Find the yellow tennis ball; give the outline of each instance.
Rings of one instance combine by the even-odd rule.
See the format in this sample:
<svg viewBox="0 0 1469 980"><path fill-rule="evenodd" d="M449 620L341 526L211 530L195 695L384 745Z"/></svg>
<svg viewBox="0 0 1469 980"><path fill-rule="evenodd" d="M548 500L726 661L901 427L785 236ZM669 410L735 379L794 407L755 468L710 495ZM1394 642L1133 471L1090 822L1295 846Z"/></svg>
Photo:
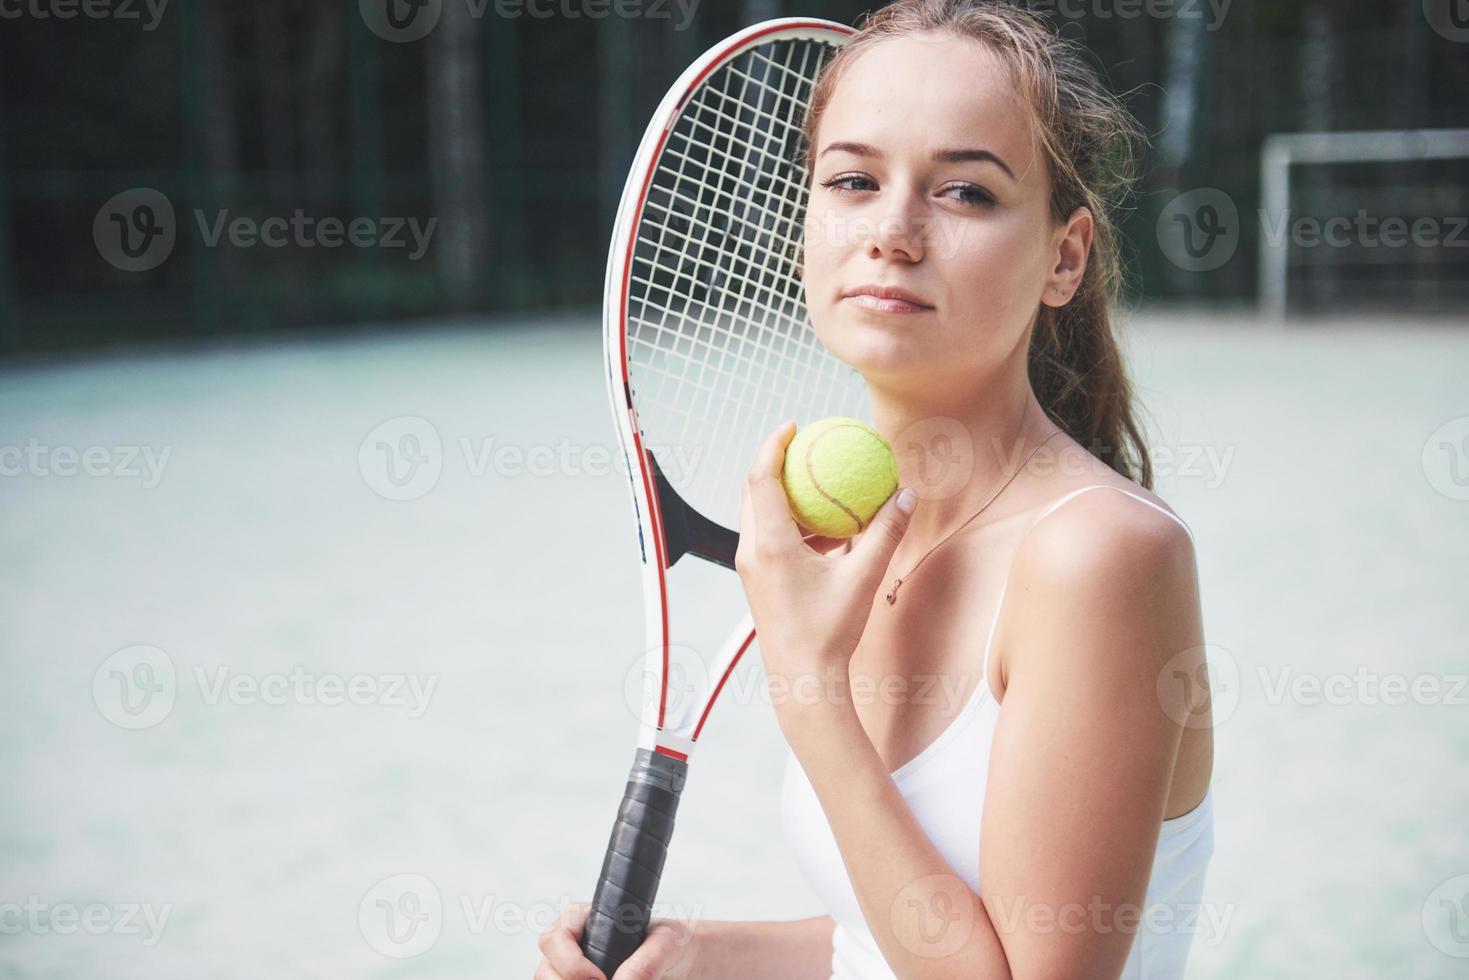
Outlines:
<svg viewBox="0 0 1469 980"><path fill-rule="evenodd" d="M898 471L892 449L875 428L855 419L830 416L799 429L787 446L781 478L796 522L808 530L827 537L846 538L861 532L898 485Z"/></svg>

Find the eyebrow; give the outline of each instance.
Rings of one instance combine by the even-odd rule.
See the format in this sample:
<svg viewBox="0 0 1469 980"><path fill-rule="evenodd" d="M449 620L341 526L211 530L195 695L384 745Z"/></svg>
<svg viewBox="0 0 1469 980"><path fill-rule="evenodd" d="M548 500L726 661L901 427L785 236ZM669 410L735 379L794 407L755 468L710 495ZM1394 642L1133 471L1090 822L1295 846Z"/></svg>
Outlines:
<svg viewBox="0 0 1469 980"><path fill-rule="evenodd" d="M998 165L1013 181L1014 175L1010 167L996 154L987 149L942 149L934 152L933 161L944 163L952 163L974 161L988 161ZM882 158L883 154L873 146L857 142L839 141L830 144L822 150L818 157L833 151L843 151L859 156Z"/></svg>

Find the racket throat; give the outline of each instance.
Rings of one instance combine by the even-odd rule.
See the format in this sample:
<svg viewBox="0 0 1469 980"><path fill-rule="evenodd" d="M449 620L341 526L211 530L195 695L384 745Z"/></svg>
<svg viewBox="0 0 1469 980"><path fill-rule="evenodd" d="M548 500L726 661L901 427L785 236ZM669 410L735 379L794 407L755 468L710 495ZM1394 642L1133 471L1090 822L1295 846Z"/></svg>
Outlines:
<svg viewBox="0 0 1469 980"><path fill-rule="evenodd" d="M686 763L693 751L696 743L693 739L666 731L660 731L656 737L653 752L667 758Z"/></svg>
<svg viewBox="0 0 1469 980"><path fill-rule="evenodd" d="M646 464L653 475L669 567L685 554L692 554L703 559L733 570L735 566L735 554L739 541L738 533L709 520L686 503L664 474L651 450L644 449Z"/></svg>

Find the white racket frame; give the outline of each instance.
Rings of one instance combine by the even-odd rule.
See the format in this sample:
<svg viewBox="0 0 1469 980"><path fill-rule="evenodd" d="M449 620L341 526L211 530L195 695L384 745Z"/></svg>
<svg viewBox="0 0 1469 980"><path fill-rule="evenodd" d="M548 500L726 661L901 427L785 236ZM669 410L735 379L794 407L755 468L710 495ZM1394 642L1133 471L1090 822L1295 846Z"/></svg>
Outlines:
<svg viewBox="0 0 1469 980"><path fill-rule="evenodd" d="M710 710L731 673L756 636L748 611L726 638L707 673L712 682L707 691L689 702L689 708L678 718L668 718L667 684L670 640L668 612L667 564L661 514L632 398L627 359L625 323L634 243L627 236L640 220L653 172L680 109L708 75L755 44L781 40L821 40L840 45L857 32L850 26L815 18L782 18L759 23L737 33L693 63L672 86L660 104L642 138L622 194L611 239L621 246L610 250L604 285L603 321L608 390L624 458L627 464L641 551L646 640L645 691L657 691L657 698L644 698L638 746L687 762Z"/></svg>

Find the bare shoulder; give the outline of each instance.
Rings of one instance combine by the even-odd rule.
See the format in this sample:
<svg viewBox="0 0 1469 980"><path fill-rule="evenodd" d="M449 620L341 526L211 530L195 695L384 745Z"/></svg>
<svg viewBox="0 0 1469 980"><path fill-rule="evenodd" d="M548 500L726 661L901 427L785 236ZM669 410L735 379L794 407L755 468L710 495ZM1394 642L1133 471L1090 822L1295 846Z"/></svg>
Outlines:
<svg viewBox="0 0 1469 980"><path fill-rule="evenodd" d="M1194 549L1190 534L1157 497L1122 480L1074 496L1039 520L1022 539L1010 573L1015 607L1006 613L1026 658L1060 658L1044 667L1076 666L1087 650L1116 667L1130 659L1137 668L1152 664L1202 640ZM1002 677L1008 675L1015 651L1001 652Z"/></svg>
<svg viewBox="0 0 1469 980"><path fill-rule="evenodd" d="M1140 487L1122 480L1074 495L1037 522L1023 540L1016 556L1016 572L1031 584L1049 582L1072 587L1089 581L1098 585L1136 582L1194 566L1193 542L1188 531L1164 501Z"/></svg>

